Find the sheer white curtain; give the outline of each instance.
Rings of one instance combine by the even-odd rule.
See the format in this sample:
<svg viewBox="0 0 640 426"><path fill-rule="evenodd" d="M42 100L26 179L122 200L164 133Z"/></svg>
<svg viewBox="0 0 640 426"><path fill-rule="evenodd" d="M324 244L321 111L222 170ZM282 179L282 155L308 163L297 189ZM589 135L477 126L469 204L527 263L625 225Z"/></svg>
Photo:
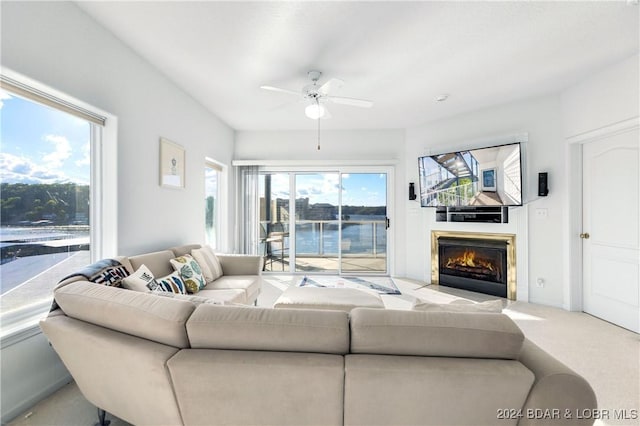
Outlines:
<svg viewBox="0 0 640 426"><path fill-rule="evenodd" d="M238 166L236 169L236 182L238 182L237 203L237 210L239 219L237 233L237 239L240 253L251 254L263 254L259 249L260 245L259 218L259 197L258 193L259 189L258 184L259 170L259 166Z"/></svg>

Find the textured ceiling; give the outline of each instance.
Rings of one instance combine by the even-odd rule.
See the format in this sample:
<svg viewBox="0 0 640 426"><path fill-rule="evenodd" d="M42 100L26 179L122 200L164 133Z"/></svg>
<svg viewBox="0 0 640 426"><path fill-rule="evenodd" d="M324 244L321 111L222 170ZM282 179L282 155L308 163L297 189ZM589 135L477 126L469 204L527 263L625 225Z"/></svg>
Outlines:
<svg viewBox="0 0 640 426"><path fill-rule="evenodd" d="M323 120L322 127L338 129L405 128L460 113L528 97L557 92L596 70L639 52L639 6L625 2L426 2L149 2L77 2L81 8L198 101L232 127L239 130L312 129L316 124L304 116L304 104L289 95L261 90L259 86L266 84L298 91L308 83L306 72L316 68L324 73L321 82L330 77L340 78L346 83L337 95L369 99L375 103L371 110L329 103L332 119ZM443 93L451 95L446 102L436 102L435 97Z"/></svg>

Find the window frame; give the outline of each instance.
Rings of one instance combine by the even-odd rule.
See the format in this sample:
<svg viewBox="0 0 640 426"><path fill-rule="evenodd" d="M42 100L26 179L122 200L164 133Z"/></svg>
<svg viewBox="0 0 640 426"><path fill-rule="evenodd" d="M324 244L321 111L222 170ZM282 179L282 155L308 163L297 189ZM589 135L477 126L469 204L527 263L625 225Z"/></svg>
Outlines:
<svg viewBox="0 0 640 426"><path fill-rule="evenodd" d="M227 205L228 205L227 198L228 193L227 176L228 167L221 163L209 157L205 157L205 168L212 168L218 172L217 187L217 201L214 205L214 216L217 220L215 228L216 228L216 240L214 250L219 251L226 251L228 246L228 234L221 231L224 229L228 229L227 224L228 217L227 213L228 209L221 207ZM206 240L206 216L205 218L205 242ZM205 172L205 181L206 179L206 170ZM205 187L205 196L207 191Z"/></svg>
<svg viewBox="0 0 640 426"><path fill-rule="evenodd" d="M59 100L61 105L69 105L88 112L99 117L104 117L104 127L90 121L91 141L90 226L91 261L117 255L118 241L118 212L117 139L117 117L74 97L7 68L3 68L0 74L32 90L36 94L42 94L51 99ZM0 347L17 343L37 333L39 320L45 317L51 304L50 301L40 301L8 314L2 314L2 323L0 329ZM13 91L3 84L2 89L10 93L53 108L52 102L39 102L35 99ZM61 111L73 114L67 109L59 107Z"/></svg>

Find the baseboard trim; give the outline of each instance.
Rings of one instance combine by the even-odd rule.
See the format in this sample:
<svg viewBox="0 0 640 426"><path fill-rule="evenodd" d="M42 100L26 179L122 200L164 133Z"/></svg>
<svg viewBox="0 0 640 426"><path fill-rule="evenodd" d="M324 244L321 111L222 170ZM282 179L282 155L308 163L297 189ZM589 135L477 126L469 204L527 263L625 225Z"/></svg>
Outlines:
<svg viewBox="0 0 640 426"><path fill-rule="evenodd" d="M32 396L15 407L6 412L3 410L0 422L4 425L16 419L20 415L38 403L51 395L66 385L72 382L73 380L70 374L68 374Z"/></svg>

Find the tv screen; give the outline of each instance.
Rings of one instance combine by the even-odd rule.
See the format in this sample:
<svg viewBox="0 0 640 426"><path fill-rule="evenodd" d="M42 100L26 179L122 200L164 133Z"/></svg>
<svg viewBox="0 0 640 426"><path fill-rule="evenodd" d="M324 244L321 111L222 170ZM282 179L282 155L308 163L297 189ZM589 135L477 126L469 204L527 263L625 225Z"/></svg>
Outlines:
<svg viewBox="0 0 640 426"><path fill-rule="evenodd" d="M419 157L420 198L422 207L456 206L522 206L522 198L521 147L519 142L503 145L462 151L458 151L423 157Z"/></svg>

